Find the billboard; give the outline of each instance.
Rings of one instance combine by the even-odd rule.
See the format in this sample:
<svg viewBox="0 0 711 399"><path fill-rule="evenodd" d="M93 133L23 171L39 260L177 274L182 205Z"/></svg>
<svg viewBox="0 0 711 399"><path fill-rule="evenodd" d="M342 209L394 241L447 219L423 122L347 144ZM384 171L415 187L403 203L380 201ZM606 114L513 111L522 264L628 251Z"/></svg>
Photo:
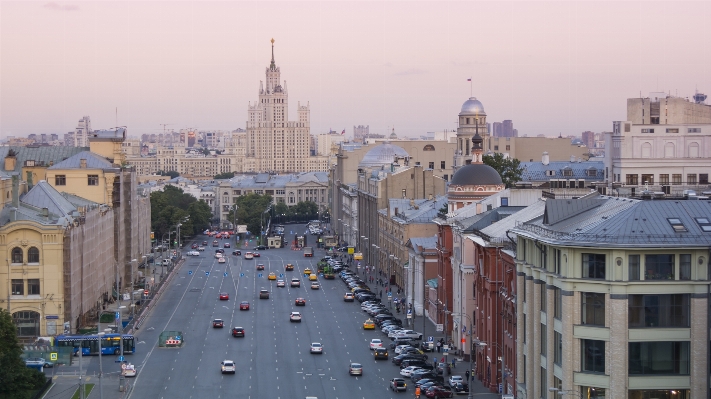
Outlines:
<svg viewBox="0 0 711 399"><path fill-rule="evenodd" d="M237 225L236 233L241 234L246 234L247 232L247 225Z"/></svg>

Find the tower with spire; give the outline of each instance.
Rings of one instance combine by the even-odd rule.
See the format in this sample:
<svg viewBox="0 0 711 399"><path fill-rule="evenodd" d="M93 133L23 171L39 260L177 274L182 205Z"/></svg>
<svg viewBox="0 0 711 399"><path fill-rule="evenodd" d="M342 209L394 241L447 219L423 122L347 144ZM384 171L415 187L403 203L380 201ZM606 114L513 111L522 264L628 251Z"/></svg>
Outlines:
<svg viewBox="0 0 711 399"><path fill-rule="evenodd" d="M310 111L308 103L304 107L298 102L297 107L298 121L288 121L288 94L286 82L281 83L280 70L275 61L274 46L275 39L271 39L271 61L265 72L266 81L260 81L258 102L248 104L247 139L246 160L245 171L260 172L295 172L313 169L322 169L313 167L310 162Z"/></svg>

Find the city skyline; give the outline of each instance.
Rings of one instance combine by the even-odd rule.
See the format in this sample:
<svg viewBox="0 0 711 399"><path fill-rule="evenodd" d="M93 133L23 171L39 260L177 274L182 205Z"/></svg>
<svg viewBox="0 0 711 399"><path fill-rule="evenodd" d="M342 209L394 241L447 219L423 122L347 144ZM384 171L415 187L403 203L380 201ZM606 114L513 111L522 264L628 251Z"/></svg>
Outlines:
<svg viewBox="0 0 711 399"><path fill-rule="evenodd" d="M95 130L127 125L130 136L163 132L164 122L169 129L232 130L247 126L246 104L257 101L255 94L271 56L270 39L275 38L275 60L292 94L288 120L296 119L296 102L311 105L311 135L345 129L350 137L353 125L369 125L372 134L389 134L393 126L399 137L418 137L426 132L456 129L456 113L471 94L482 101L490 121L513 120L520 136L564 136L611 129L613 120L625 120L625 99L660 91L683 97L710 91L705 84L711 50L696 38L694 22L711 13L711 5L705 2L613 3L583 2L217 2L118 2L1 2L0 7L0 137L73 131L82 115L90 115ZM663 26L664 35L655 35L655 26Z"/></svg>

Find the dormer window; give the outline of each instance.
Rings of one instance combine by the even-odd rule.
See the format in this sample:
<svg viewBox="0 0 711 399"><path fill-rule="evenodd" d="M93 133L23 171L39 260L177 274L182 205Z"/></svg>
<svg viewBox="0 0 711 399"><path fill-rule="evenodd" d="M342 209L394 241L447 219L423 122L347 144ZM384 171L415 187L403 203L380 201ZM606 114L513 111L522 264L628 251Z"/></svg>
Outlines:
<svg viewBox="0 0 711 399"><path fill-rule="evenodd" d="M571 168L567 167L563 169L563 176L573 176L573 170Z"/></svg>
<svg viewBox="0 0 711 399"><path fill-rule="evenodd" d="M708 218L695 218L696 221L699 226L703 232L711 232L711 220Z"/></svg>

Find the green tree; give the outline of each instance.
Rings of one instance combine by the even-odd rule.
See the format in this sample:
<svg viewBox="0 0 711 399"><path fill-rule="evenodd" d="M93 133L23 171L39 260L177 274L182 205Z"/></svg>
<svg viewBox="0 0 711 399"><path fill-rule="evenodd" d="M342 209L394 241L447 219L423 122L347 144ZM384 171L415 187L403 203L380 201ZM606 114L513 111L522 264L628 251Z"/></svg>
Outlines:
<svg viewBox="0 0 711 399"><path fill-rule="evenodd" d="M242 225L247 225L247 230L252 234L256 236L260 236L260 230L263 225L266 226L266 221L269 215L264 215L265 219L262 219L264 212L272 202L272 197L269 195L262 195L253 193L238 197L237 202L237 224ZM227 216L227 220L234 221L234 206L229 212Z"/></svg>
<svg viewBox="0 0 711 399"><path fill-rule="evenodd" d="M232 172L225 172L214 176L214 179L230 179L234 177L236 173Z"/></svg>
<svg viewBox="0 0 711 399"><path fill-rule="evenodd" d="M193 202L189 205L187 211L190 216L190 221L193 226L193 235L199 234L206 229L210 227L210 223L212 218L212 212L210 206L203 200L198 200L200 201Z"/></svg>
<svg viewBox="0 0 711 399"><path fill-rule="evenodd" d="M482 160L484 164L489 165L497 171L501 177L502 181L505 185L508 188L520 181L524 169L520 167L520 160L513 158L504 158L503 154L499 153L494 153L493 156L489 155L484 155Z"/></svg>
<svg viewBox="0 0 711 399"><path fill-rule="evenodd" d="M21 358L22 350L17 339L17 328L13 322L10 313L3 309L0 309L0 398L15 399L27 399L31 397L32 391L41 388L46 380L44 374L35 369L31 369L26 367L24 362Z"/></svg>
<svg viewBox="0 0 711 399"><path fill-rule="evenodd" d="M202 200L198 201L195 197L174 186L166 186L163 191L158 191L151 193L151 221L152 229L155 233L157 239L161 239L162 235L175 228L178 223L181 223L181 237L189 236L197 234L210 226L210 222L212 215L210 207Z"/></svg>

